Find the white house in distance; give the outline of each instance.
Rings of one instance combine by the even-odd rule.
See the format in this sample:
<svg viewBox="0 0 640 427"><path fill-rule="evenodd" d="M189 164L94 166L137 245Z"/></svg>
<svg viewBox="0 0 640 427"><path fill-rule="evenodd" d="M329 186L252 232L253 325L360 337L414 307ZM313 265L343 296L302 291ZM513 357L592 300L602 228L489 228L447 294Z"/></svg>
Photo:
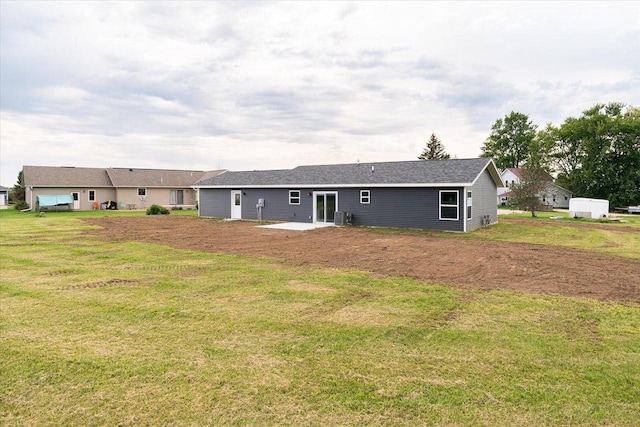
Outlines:
<svg viewBox="0 0 640 427"><path fill-rule="evenodd" d="M549 183L546 188L539 196L540 199L544 205L551 209L556 208L569 208L569 203L572 196L572 192L555 184L551 175L548 176ZM521 177L521 170L518 168L508 168L501 172L501 177L506 186L497 188L497 202L499 206L503 206L507 204L509 198L512 194L511 187L514 183L520 183Z"/></svg>
<svg viewBox="0 0 640 427"><path fill-rule="evenodd" d="M0 185L0 209L1 209L5 208L8 204L8 194L10 190L9 188Z"/></svg>

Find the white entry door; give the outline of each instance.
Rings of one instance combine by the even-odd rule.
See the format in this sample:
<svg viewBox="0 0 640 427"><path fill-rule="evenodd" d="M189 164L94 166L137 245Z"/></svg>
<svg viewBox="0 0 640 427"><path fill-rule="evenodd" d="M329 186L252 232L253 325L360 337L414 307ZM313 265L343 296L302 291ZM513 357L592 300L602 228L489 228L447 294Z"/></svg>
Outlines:
<svg viewBox="0 0 640 427"><path fill-rule="evenodd" d="M241 219L241 206L242 192L237 190L231 190L231 219Z"/></svg>
<svg viewBox="0 0 640 427"><path fill-rule="evenodd" d="M80 208L80 204L79 193L77 192L72 192L71 194L73 198L73 209L75 210L79 210Z"/></svg>

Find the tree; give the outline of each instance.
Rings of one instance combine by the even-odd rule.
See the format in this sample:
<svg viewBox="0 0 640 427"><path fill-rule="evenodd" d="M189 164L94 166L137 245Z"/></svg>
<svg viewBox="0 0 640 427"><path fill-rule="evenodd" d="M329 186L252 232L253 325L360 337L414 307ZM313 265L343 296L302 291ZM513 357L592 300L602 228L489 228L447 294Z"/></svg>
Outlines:
<svg viewBox="0 0 640 427"><path fill-rule="evenodd" d="M9 194L9 199L15 203L21 202L25 202L25 189L23 177L23 172L22 170L18 173L17 182L12 188Z"/></svg>
<svg viewBox="0 0 640 427"><path fill-rule="evenodd" d="M555 166L559 172L558 179L559 184L571 190L575 197L588 197L609 199L611 206L626 206L640 203L640 109L633 107L626 107L618 102L607 104L598 104L587 110L578 118L568 117L563 124L553 132L555 141L554 150Z"/></svg>
<svg viewBox="0 0 640 427"><path fill-rule="evenodd" d="M436 137L435 133L432 133L430 138L418 159L422 160L441 159L449 159L450 155L444 151L444 147L440 140Z"/></svg>
<svg viewBox="0 0 640 427"><path fill-rule="evenodd" d="M551 148L553 144L553 140L549 138L548 131L550 124L547 129L539 132L529 146L529 152L526 159L520 169L520 182L512 184L511 189L512 194L508 202L509 206L531 212L533 218L537 212L543 207L543 203L540 197L545 191L552 179L549 173L552 159L551 154Z"/></svg>
<svg viewBox="0 0 640 427"><path fill-rule="evenodd" d="M485 142L482 148L481 157L492 157L496 165L499 169L514 168L519 168L527 157L531 143L535 137L537 126L532 123L527 115L513 111L503 119L498 119L492 127L490 135Z"/></svg>

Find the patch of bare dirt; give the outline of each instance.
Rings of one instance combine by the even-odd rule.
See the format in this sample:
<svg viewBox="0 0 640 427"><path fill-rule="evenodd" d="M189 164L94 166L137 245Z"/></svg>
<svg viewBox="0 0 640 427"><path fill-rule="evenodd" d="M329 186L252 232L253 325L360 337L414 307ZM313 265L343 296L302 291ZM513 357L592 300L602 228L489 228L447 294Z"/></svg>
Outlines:
<svg viewBox="0 0 640 427"><path fill-rule="evenodd" d="M626 259L552 246L476 240L437 233L416 235L400 234L382 234L371 230L333 227L301 232L256 228L255 223L239 221L222 221L180 216L147 216L90 218L85 221L103 228L93 231L103 238L120 241L138 241L164 244L172 247L207 252L269 257L283 259L294 265L317 265L364 270L387 276L405 276L438 283L478 289L505 289L523 292L585 297L606 300L640 301L640 261Z"/></svg>

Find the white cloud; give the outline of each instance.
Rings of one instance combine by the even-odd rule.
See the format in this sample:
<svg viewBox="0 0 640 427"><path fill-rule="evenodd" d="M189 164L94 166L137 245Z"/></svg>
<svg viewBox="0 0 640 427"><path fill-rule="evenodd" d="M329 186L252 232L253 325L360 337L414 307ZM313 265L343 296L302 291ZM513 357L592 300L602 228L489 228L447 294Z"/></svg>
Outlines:
<svg viewBox="0 0 640 427"><path fill-rule="evenodd" d="M22 164L95 166L168 167L211 169L221 164L233 169L288 168L299 164L414 159L434 131L450 153L462 157L477 156L493 122L513 110L529 114L536 124L559 123L598 102L620 101L638 106L640 98L640 4L628 2L232 2L1 2L0 184L12 185Z"/></svg>

